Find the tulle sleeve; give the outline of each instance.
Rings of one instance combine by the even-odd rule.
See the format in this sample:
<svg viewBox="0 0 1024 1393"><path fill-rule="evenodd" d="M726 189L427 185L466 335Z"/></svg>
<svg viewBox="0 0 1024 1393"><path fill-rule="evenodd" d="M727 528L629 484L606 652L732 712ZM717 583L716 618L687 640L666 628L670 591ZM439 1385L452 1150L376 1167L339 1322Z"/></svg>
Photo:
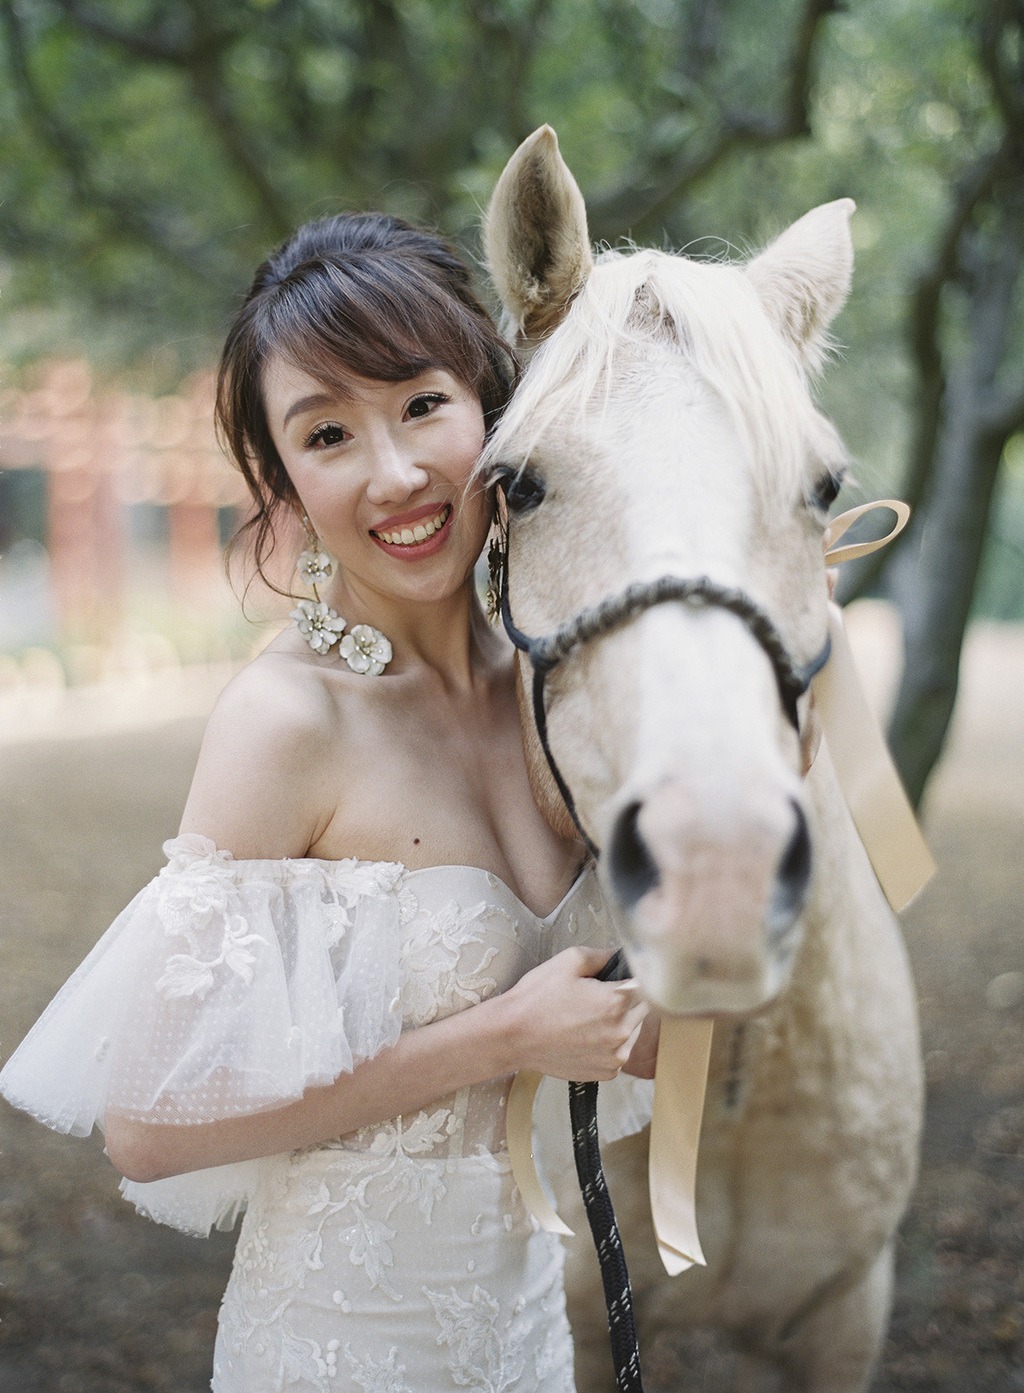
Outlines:
<svg viewBox="0 0 1024 1393"><path fill-rule="evenodd" d="M184 836L164 844L169 863L122 913L49 1006L0 1074L0 1094L58 1131L86 1136L112 1110L146 1122L195 1124L264 1111L299 1099L307 1088L324 1085L396 1041L401 1031L400 977L401 865L374 862L293 860L236 861L204 837ZM232 1222L262 1174L264 1161L217 1168L147 1185L124 1182L124 1193L150 1216L197 1233Z"/></svg>

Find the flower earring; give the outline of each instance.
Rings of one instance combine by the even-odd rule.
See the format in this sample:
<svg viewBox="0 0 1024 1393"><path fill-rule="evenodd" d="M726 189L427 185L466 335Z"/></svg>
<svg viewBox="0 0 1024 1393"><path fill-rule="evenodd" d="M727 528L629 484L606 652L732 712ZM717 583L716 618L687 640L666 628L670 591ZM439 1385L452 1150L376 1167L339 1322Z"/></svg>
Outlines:
<svg viewBox="0 0 1024 1393"><path fill-rule="evenodd" d="M289 616L294 620L300 633L315 652L325 656L337 641L339 654L353 672L373 676L381 674L393 655L391 643L379 630L364 624L355 625L346 633L347 622L338 612L321 600L318 587L333 575L335 567L333 559L323 550L309 519L304 516L303 521L307 535L307 547L298 558L296 569L300 577L313 590L314 600L299 600Z"/></svg>

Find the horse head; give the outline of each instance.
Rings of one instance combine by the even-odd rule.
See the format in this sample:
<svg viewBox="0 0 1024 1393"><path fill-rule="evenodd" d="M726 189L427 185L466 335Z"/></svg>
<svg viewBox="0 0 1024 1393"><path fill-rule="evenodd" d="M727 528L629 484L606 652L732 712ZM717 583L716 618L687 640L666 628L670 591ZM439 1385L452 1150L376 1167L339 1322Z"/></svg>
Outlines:
<svg viewBox="0 0 1024 1393"><path fill-rule="evenodd" d="M507 505L508 612L523 635L550 635L612 599L613 622L591 628L546 675L542 696L549 746L584 833L601 851L599 870L635 975L650 1001L674 1015L757 1011L786 986L800 942L812 875L814 818L803 777L808 697L788 696L780 667L798 673L824 651L828 597L821 535L845 465L842 443L812 402L808 382L828 350L827 327L847 296L851 277L850 199L816 208L745 265L698 261L654 250L609 251L592 258L583 199L546 126L519 147L496 186L484 229L490 270L506 308L506 330L528 362L521 385L489 442L480 469L503 488ZM565 806L534 729L529 662L520 656L520 688L534 792L555 826L570 831ZM614 598L627 594L670 598L615 608Z"/></svg>

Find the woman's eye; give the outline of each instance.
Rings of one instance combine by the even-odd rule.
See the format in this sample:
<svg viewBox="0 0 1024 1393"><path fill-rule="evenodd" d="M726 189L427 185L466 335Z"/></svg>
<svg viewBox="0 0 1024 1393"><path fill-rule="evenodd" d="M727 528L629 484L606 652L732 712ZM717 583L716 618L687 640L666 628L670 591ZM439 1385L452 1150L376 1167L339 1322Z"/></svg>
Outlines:
<svg viewBox="0 0 1024 1393"><path fill-rule="evenodd" d="M843 481L843 473L828 471L815 485L809 500L812 506L823 512L827 512L838 495L842 487Z"/></svg>
<svg viewBox="0 0 1024 1393"><path fill-rule="evenodd" d="M318 426L311 432L306 441L306 448L313 449L322 449L329 448L343 442L347 436L343 427L335 423L325 423Z"/></svg>
<svg viewBox="0 0 1024 1393"><path fill-rule="evenodd" d="M520 473L511 477L504 486L508 507L515 512L525 512L539 505L545 497L545 484L538 478L528 473Z"/></svg>
<svg viewBox="0 0 1024 1393"><path fill-rule="evenodd" d="M429 415L439 405L449 401L450 397L442 393L427 393L415 397L409 404L407 412L410 417L417 419Z"/></svg>

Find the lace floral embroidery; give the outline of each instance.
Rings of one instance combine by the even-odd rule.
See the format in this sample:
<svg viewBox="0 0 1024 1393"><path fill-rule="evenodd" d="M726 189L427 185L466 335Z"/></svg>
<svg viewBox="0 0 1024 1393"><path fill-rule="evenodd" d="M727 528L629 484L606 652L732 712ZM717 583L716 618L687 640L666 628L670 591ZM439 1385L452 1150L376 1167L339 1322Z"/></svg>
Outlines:
<svg viewBox="0 0 1024 1393"><path fill-rule="evenodd" d="M237 885L245 863L236 863L230 853L218 850L210 838L189 834L164 843L169 862L156 881L157 913L169 937L185 939L186 951L170 955L156 989L167 999L193 996L202 1001L213 986L219 968L236 974L246 986L251 985L259 951L267 942L236 909L239 901ZM394 892L405 868L398 863L347 861L333 863L298 859L266 863L268 880L317 881L321 892L323 932L328 949L337 947L352 928L359 901L365 897L381 897ZM413 917L416 907L415 898L403 887L397 891L401 923Z"/></svg>
<svg viewBox="0 0 1024 1393"><path fill-rule="evenodd" d="M224 966L234 972L247 985L251 984L256 955L249 950L251 945L265 943L258 933L250 933L248 921L242 916L221 913L223 928L220 950L214 957L207 959L200 958L195 934L189 933L185 935L190 941L191 953L172 954L167 960L166 970L156 983L157 990L168 999L196 995L201 1001L213 985L215 969ZM214 911L207 909L208 916Z"/></svg>
<svg viewBox="0 0 1024 1393"><path fill-rule="evenodd" d="M423 1289L433 1307L440 1331L437 1341L447 1347L452 1378L457 1385L486 1393L503 1393L516 1387L524 1371L527 1324L524 1317L525 1302L520 1298L516 1301L512 1320L501 1326L499 1301L476 1284L468 1301L453 1288L444 1293Z"/></svg>
<svg viewBox="0 0 1024 1393"><path fill-rule="evenodd" d="M316 1270L323 1266L323 1234L327 1228L346 1251L352 1265L362 1269L369 1285L395 1301L402 1299L391 1278L395 1262L393 1245L398 1229L392 1223L431 1223L436 1203L448 1193L443 1163L423 1164L418 1158L436 1149L462 1125L446 1108L422 1113L358 1134L361 1139L373 1132L370 1148L359 1152L360 1164L350 1167L352 1152L342 1151L338 1162L317 1178L303 1181L302 1205L309 1225L279 1253L273 1287L301 1286L306 1271ZM332 1195L331 1178L350 1173L350 1178L337 1195ZM417 1209L419 1220L393 1218L401 1206ZM256 1250L243 1256L248 1270L255 1271Z"/></svg>
<svg viewBox="0 0 1024 1393"><path fill-rule="evenodd" d="M365 1393L412 1393L403 1376L406 1371L405 1366L398 1362L398 1350L393 1346L387 1356L378 1359L371 1356L360 1358L355 1354L350 1344L345 1344L344 1353L354 1380Z"/></svg>
<svg viewBox="0 0 1024 1393"><path fill-rule="evenodd" d="M424 1109L284 1159L268 1173L251 1203L221 1318L218 1393L409 1393L444 1388L472 1393L572 1393L572 1354L561 1290L561 1251L556 1241L535 1230L522 1208L501 1145L504 1091L501 1086L481 1084ZM550 951L556 930L565 931L568 914L547 925L512 908L506 891L490 897L481 872L452 867L453 885L423 873L401 874L385 890L368 865L357 886L364 896L380 891L391 898L390 932L396 977L383 1004L409 1028L463 1009L509 986ZM347 954L347 934L362 923L353 875L322 878L315 862L275 870L277 884L308 883L341 971L373 974L379 952L376 933L354 959ZM204 939L202 957L215 956Z"/></svg>
<svg viewBox="0 0 1024 1393"><path fill-rule="evenodd" d="M452 901L437 912L423 915L412 923L403 943L402 956L406 977L403 987L404 1019L410 1025L421 1026L463 1007L477 1004L497 990L497 980L484 972L501 950L493 942L475 954L465 950L485 943L488 936L493 937L495 919L502 919L513 925L509 915L483 902L464 910ZM476 961L472 967L468 960L474 957Z"/></svg>
<svg viewBox="0 0 1024 1393"><path fill-rule="evenodd" d="M335 1386L337 1371L337 1353L340 1343L337 1339L332 1339L324 1346L311 1339L301 1337L285 1326L282 1332L281 1353L281 1367L285 1387L297 1384L304 1388L315 1387L319 1393L329 1393Z"/></svg>

